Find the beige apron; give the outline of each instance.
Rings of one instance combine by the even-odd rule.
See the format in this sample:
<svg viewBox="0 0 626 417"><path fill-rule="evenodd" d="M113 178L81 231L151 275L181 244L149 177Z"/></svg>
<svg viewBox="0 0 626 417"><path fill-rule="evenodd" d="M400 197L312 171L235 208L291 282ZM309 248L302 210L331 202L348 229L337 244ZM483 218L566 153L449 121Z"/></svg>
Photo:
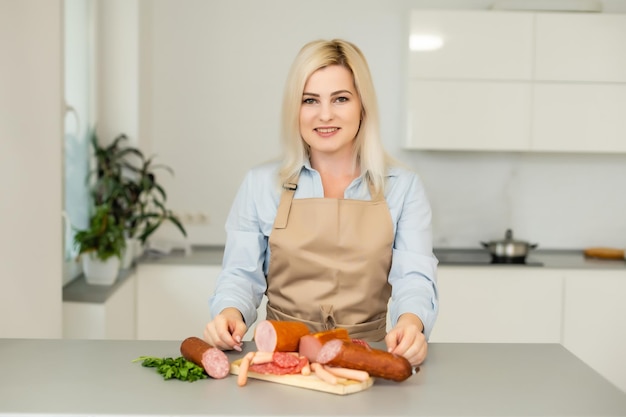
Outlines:
<svg viewBox="0 0 626 417"><path fill-rule="evenodd" d="M292 320L304 322L315 332L339 327L346 328L352 337L372 341L382 341L386 333L387 304L391 293L391 287L388 282L388 274L391 266L393 227L389 210L383 195L373 196L371 201L325 198L294 199L297 179L284 185L273 230L269 238L271 255L267 281L267 318L277 320Z"/></svg>

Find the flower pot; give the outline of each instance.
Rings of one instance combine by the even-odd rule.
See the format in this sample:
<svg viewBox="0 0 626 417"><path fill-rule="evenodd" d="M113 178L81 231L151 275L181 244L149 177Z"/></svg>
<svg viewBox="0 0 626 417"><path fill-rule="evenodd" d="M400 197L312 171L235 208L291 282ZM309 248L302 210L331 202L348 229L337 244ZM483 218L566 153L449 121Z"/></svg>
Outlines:
<svg viewBox="0 0 626 417"><path fill-rule="evenodd" d="M137 259L143 256L144 252L144 246L140 239L134 239L134 259Z"/></svg>
<svg viewBox="0 0 626 417"><path fill-rule="evenodd" d="M136 257L136 248L137 246L135 242L139 239L133 238L126 238L126 245L122 255L121 265L121 269L129 269L132 265L133 262Z"/></svg>
<svg viewBox="0 0 626 417"><path fill-rule="evenodd" d="M116 280L119 274L121 262L117 256L112 256L105 261L99 260L94 253L89 253L81 256L85 278L88 284L97 285L112 285Z"/></svg>

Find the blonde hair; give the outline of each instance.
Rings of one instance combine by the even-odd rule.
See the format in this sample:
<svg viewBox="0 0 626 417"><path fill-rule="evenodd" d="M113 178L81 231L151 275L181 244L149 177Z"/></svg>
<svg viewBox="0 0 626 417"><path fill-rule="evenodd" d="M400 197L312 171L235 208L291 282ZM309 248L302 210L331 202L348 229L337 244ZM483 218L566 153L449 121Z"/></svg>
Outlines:
<svg viewBox="0 0 626 417"><path fill-rule="evenodd" d="M327 66L338 65L345 67L353 74L355 87L362 103L361 118L361 125L354 142L354 166L360 165L361 172L371 184L376 193L383 191L387 166L391 163L391 159L383 148L379 131L379 115L376 94L367 61L358 47L351 43L340 39L329 40L317 40L304 45L294 60L286 82L282 108L282 139L284 143L284 161L279 174L281 185L297 174L309 156L308 146L301 137L299 126L299 115L304 87L310 76L316 71Z"/></svg>

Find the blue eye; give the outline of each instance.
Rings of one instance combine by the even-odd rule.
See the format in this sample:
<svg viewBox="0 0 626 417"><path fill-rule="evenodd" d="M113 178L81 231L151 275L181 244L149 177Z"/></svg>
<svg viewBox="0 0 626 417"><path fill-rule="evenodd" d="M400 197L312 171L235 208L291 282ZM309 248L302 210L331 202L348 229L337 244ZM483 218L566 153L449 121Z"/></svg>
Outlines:
<svg viewBox="0 0 626 417"><path fill-rule="evenodd" d="M349 101L349 98L344 96L340 96L336 98L336 101L341 103Z"/></svg>
<svg viewBox="0 0 626 417"><path fill-rule="evenodd" d="M316 103L316 99L312 98L304 98L302 102L304 103L302 104L314 104Z"/></svg>

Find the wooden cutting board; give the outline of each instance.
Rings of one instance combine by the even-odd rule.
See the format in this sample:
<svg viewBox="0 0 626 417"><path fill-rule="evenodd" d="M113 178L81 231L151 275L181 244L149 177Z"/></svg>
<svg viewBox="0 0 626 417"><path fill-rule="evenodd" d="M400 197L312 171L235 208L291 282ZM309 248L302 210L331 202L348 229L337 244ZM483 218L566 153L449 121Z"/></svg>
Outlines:
<svg viewBox="0 0 626 417"><path fill-rule="evenodd" d="M298 387L303 388L331 393L339 395L345 395L363 391L372 386L374 382L374 378L370 377L367 381L362 382L350 380L333 385L323 381L313 374L309 375L294 374L292 375L278 375L262 374L254 372L248 372L248 378L256 379ZM239 366L241 358L232 362L230 366L230 374L239 375Z"/></svg>
<svg viewBox="0 0 626 417"><path fill-rule="evenodd" d="M625 251L623 249L604 247L592 247L584 249L585 256L594 258L607 259L622 260L626 259Z"/></svg>

